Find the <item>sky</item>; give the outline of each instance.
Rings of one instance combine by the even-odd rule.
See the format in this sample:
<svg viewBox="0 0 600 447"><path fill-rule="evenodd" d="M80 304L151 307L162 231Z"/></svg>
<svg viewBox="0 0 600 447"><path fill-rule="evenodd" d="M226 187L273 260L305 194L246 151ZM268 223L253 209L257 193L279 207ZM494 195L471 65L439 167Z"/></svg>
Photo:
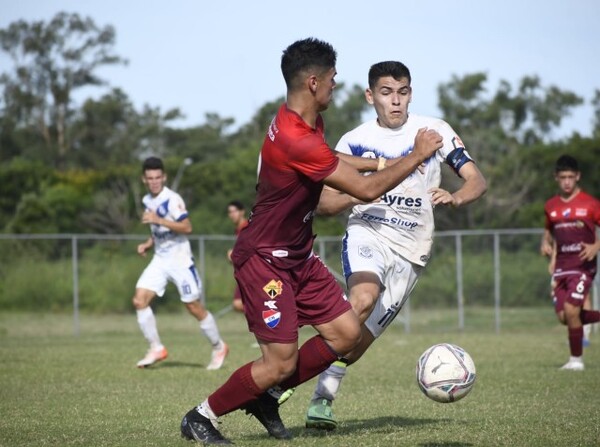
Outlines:
<svg viewBox="0 0 600 447"><path fill-rule="evenodd" d="M401 60L411 69L413 96L410 110L419 114L441 116L437 103L437 87L454 77L484 71L488 76L487 90L494 93L502 79L515 86L523 76L538 75L544 87L554 85L582 96L587 103L577 108L553 136L559 138L577 131L584 136L591 133L593 110L589 102L600 87L600 0L547 0L543 2L522 0L382 0L373 2L350 0L290 2L268 0L264 1L138 0L0 0L0 29L19 19L49 21L59 10L91 17L99 26L112 25L116 28L115 53L129 60L128 65L105 67L98 72L111 86L123 89L139 110L145 103L165 111L178 107L186 117L175 124L184 127L204 124L206 113L216 113L223 118L233 117L237 126L246 123L262 105L286 94L279 66L282 50L296 40L310 36L330 41L338 52L337 81L366 87L367 72L371 64L384 60ZM0 73L10 69L10 59L0 54ZM84 95L98 97L107 89L96 89Z"/></svg>

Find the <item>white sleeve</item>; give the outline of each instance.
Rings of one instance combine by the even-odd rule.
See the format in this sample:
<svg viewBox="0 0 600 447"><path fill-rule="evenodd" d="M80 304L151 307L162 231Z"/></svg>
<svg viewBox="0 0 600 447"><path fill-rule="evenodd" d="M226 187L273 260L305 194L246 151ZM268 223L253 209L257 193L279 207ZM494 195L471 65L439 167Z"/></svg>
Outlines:
<svg viewBox="0 0 600 447"><path fill-rule="evenodd" d="M349 144L347 134L344 134L340 139L337 144L335 148L335 151L346 154L351 155L353 155Z"/></svg>
<svg viewBox="0 0 600 447"><path fill-rule="evenodd" d="M169 201L169 212L172 217L174 221L180 221L188 217L188 213L185 204L183 200L179 194L174 194Z"/></svg>

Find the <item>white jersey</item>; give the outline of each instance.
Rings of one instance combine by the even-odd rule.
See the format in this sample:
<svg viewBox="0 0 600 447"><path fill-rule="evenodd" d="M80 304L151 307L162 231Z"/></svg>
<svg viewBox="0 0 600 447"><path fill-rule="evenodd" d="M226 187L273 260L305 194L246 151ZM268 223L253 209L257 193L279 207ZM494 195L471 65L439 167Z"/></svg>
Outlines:
<svg viewBox="0 0 600 447"><path fill-rule="evenodd" d="M410 114L406 123L399 129L390 129L379 126L376 120L368 121L344 135L336 146L337 151L352 155L372 158L383 157L387 159L405 156L413 150L414 142L418 129L423 128L434 129L443 136L443 147L437 151L435 155L426 160L423 174L416 171L390 191L382 196L380 202L354 206L348 221L349 228L355 225L371 228L387 242L398 253L413 263L424 266L429 259L433 240L434 225L433 208L428 190L439 186L441 181L441 163L446 162L457 172L464 163L471 161L460 138L448 124L440 119Z"/></svg>
<svg viewBox="0 0 600 447"><path fill-rule="evenodd" d="M160 218L175 222L184 220L188 215L185 204L180 195L167 187L163 187L162 191L155 197L150 194L146 194L143 198L143 204L146 210L154 211ZM164 226L155 224L150 224L151 231L156 255L162 257L181 255L188 258L192 258L191 248L188 240L186 236L175 232Z"/></svg>

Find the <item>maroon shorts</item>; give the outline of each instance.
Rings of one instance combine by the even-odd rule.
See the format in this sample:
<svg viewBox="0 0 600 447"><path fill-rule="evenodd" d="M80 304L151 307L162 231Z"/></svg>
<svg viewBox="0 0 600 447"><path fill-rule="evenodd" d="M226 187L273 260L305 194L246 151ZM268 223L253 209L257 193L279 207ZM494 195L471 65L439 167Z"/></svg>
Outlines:
<svg viewBox="0 0 600 447"><path fill-rule="evenodd" d="M270 342L283 343L292 343L298 341L298 328L307 325L316 325L329 322L351 309L343 290L329 271L317 256L313 256L293 269L278 269L258 255L253 255L234 273L241 291L245 314L250 332L254 333L257 338Z"/></svg>
<svg viewBox="0 0 600 447"><path fill-rule="evenodd" d="M553 298L556 313L564 310L564 303L567 302L575 306L581 307L585 297L588 293L591 287L594 277L594 276L586 273L577 272L562 274L553 278L555 283Z"/></svg>

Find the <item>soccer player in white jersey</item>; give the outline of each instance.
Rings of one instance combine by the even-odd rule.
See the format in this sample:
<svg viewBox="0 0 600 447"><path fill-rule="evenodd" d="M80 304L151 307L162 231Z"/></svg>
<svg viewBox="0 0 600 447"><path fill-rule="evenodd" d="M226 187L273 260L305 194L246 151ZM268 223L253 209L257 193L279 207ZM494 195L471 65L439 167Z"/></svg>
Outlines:
<svg viewBox="0 0 600 447"><path fill-rule="evenodd" d="M308 409L306 420L306 427L331 430L338 426L332 412L332 404L348 365L358 360L372 343L381 335L398 313L407 299L429 259L433 240L434 225L433 210L436 205L459 207L476 200L486 191L486 181L465 149L461 140L449 125L442 120L408 113L408 107L412 96L410 71L400 62L389 61L374 64L369 71L369 87L366 91L366 101L374 107L378 118L364 123L343 136L336 147L336 151L356 156L379 158L379 168L385 168L385 160L405 156L412 150L417 132L421 128L435 129L443 138L443 147L424 163L420 172L416 171L376 202L361 204L352 197L327 187L322 194L318 212L327 215L335 214L352 207L343 243L342 262L352 305L362 325L362 338L359 346L343 359L334 363L320 376ZM445 161L464 181L460 188L452 193L440 188L441 166Z"/></svg>
<svg viewBox="0 0 600 447"><path fill-rule="evenodd" d="M151 227L151 238L137 246L137 253L143 257L154 246L154 256L138 280L133 301L137 314L137 318L140 328L150 347L145 357L136 364L140 368L147 367L165 359L168 354L159 337L156 320L150 304L156 295L163 296L168 280L177 287L181 300L189 311L199 322L200 330L208 339L212 346L212 357L206 369L215 370L221 367L228 353L228 346L221 338L213 315L205 308L200 300L202 292L202 285L193 258L190 244L186 235L192 233L192 226L188 216L185 204L180 195L165 186L167 179L162 160L156 157L149 157L142 164L142 180L149 192L143 197L144 213L141 221Z"/></svg>

